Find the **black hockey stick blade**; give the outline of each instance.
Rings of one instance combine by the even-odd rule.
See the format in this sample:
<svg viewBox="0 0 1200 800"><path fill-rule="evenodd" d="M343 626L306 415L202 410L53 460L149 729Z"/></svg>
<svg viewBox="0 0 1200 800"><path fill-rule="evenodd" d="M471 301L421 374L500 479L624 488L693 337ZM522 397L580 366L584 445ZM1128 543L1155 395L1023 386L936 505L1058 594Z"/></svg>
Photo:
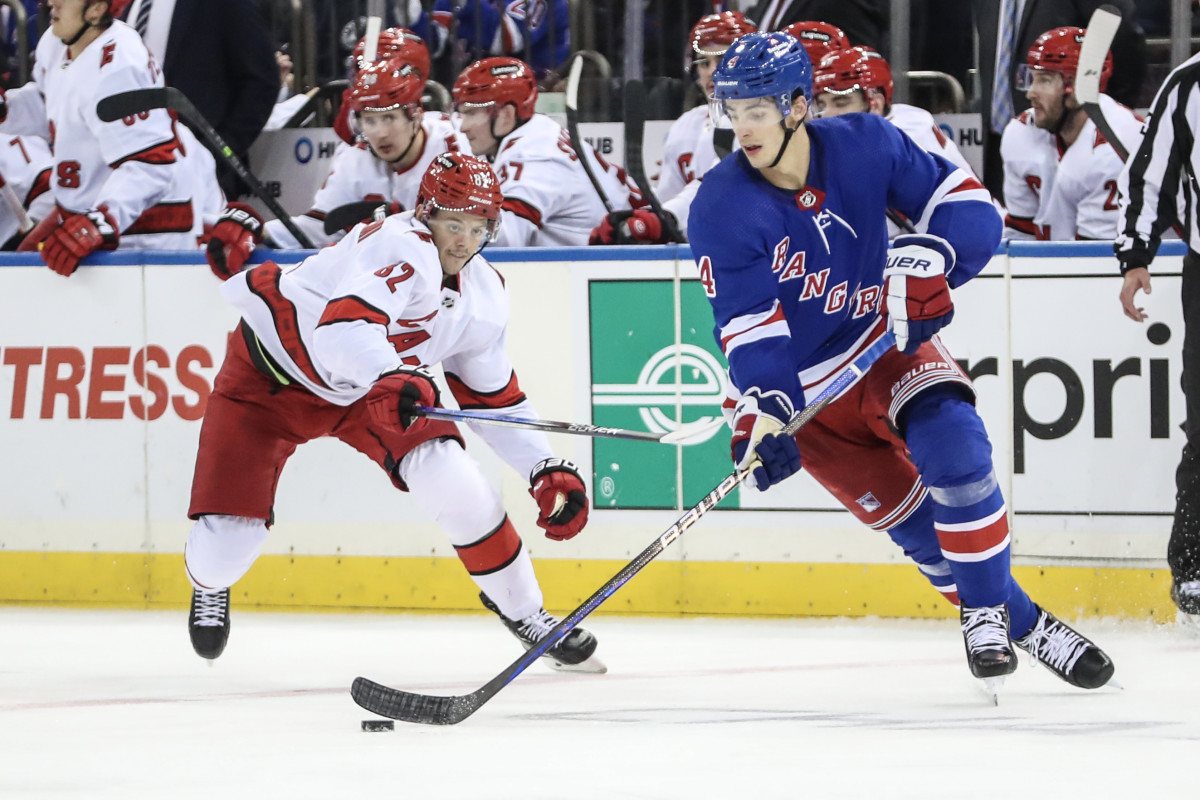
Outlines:
<svg viewBox="0 0 1200 800"><path fill-rule="evenodd" d="M687 511L638 555L549 632L545 637L482 687L467 695L449 696L423 695L389 687L361 677L354 679L350 695L358 705L378 715L397 720L430 725L454 725L469 717L560 641L585 618L739 486L752 473L752 465L746 469L735 469L694 506ZM794 434L858 380L896 342L890 330L880 337L835 378L823 391L784 427L783 433Z"/></svg>
<svg viewBox="0 0 1200 800"><path fill-rule="evenodd" d="M383 208L387 205L379 201L356 201L333 208L326 215L324 221L324 232L328 235L347 229L361 222L373 219L376 210Z"/></svg>
<svg viewBox="0 0 1200 800"><path fill-rule="evenodd" d="M675 223L674 217L664 210L646 176L643 158L643 144L647 99L645 87L640 80L627 80L624 88L625 140L625 152L626 170L633 179L645 199L661 222L668 239L673 242L681 242L685 241Z"/></svg>
<svg viewBox="0 0 1200 800"><path fill-rule="evenodd" d="M614 207L595 174L587 154L587 146L580 136L578 129L578 101L579 83L582 73L583 57L577 54L571 62L565 98L568 136L572 147L589 180L608 213L614 213Z"/></svg>
<svg viewBox="0 0 1200 800"><path fill-rule="evenodd" d="M1104 115L1099 103L1100 90L1099 85L1104 62L1121 22L1121 11L1110 5L1102 5L1094 11L1089 21L1080 51L1074 85L1074 91L1076 98L1102 135L1106 138L1123 162L1128 159L1128 151L1120 140Z"/></svg>
<svg viewBox="0 0 1200 800"><path fill-rule="evenodd" d="M246 168L219 134L181 91L173 87L157 87L119 93L102 99L96 106L97 116L104 122L110 122L148 110L162 108L174 111L190 125L213 155L232 169L235 174L251 189L303 248L312 249L313 244L294 222L291 217L266 190L258 179Z"/></svg>

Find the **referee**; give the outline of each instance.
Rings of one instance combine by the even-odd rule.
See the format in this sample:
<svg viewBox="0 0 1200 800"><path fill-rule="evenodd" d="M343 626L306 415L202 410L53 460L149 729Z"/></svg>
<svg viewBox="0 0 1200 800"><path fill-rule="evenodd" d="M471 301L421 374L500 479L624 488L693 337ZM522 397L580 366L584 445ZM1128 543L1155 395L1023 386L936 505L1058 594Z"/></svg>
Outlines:
<svg viewBox="0 0 1200 800"><path fill-rule="evenodd" d="M1150 266L1165 231L1178 221L1188 246L1182 270L1182 302L1184 323L1183 372L1186 418L1184 425L1186 440L1176 474L1176 505L1167 556L1173 579L1171 597L1181 612L1200 622L1200 221L1198 217L1200 150L1195 134L1200 128L1200 53L1171 71L1154 99L1138 151L1128 160L1118 182L1121 190L1119 218L1121 231L1113 246L1124 278L1119 298L1125 315L1138 323L1147 319L1143 308L1134 305L1138 290L1151 294Z"/></svg>

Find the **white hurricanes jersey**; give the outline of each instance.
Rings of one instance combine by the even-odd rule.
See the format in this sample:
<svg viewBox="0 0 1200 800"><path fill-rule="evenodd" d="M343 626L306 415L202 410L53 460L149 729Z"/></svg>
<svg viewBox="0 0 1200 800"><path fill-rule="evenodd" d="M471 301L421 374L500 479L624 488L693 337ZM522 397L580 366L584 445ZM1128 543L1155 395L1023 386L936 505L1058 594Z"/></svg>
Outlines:
<svg viewBox="0 0 1200 800"><path fill-rule="evenodd" d="M608 214L570 143L567 131L546 115L535 114L531 119L503 138L492 165L500 181L504 200L504 209L496 246L569 246L586 245L591 231ZM622 168L604 161L585 141L586 157L615 210L627 210L644 202Z"/></svg>
<svg viewBox="0 0 1200 800"><path fill-rule="evenodd" d="M334 156L330 173L314 197L312 207L306 214L291 219L318 248L339 240L345 235L345 230L329 234L324 233L324 220L329 211L345 204L366 201L378 201L382 204L398 203L402 210L412 210L415 206L421 181L429 165L436 156L447 151L470 153L469 141L454 126L446 115L434 112L424 112L420 125L425 134L422 152L411 166L399 172L386 162L376 156L364 142L357 145L340 144ZM266 233L281 249L296 249L301 246L278 219L266 222Z"/></svg>
<svg viewBox="0 0 1200 800"><path fill-rule="evenodd" d="M1051 240L1095 239L1112 241L1118 233L1118 178L1124 163L1091 120L1087 119L1074 143L1065 149L1056 134L1036 127L1032 110L1028 110L1006 125L1000 147L1005 169L1006 237ZM1134 152L1140 143L1142 123L1131 110L1101 93L1100 109L1128 152Z"/></svg>
<svg viewBox="0 0 1200 800"><path fill-rule="evenodd" d="M666 202L680 193L687 184L696 179L698 166L701 174L713 165L694 165L695 151L702 136L707 134L710 138L712 128L707 105L701 105L683 113L669 128L664 144L661 168L655 187L655 192L660 202Z"/></svg>
<svg viewBox="0 0 1200 800"><path fill-rule="evenodd" d="M7 185L11 187L18 201L26 209L31 220L36 221L45 217L54 206L53 195L48 190L53 158L46 140L36 136L0 136L0 174ZM0 243L6 242L17 234L19 229L18 217L6 202L0 202Z"/></svg>
<svg viewBox="0 0 1200 800"><path fill-rule="evenodd" d="M51 187L57 205L66 213L81 213L104 206L122 234L121 245L147 249L195 248L202 229L201 213L192 205L196 194L212 195L212 187L194 185L200 178L215 184L215 171L205 176L197 164L188 165L188 157L211 160L165 109L155 109L108 123L101 122L95 111L99 100L122 92L164 86L161 73L136 31L117 20L73 60L61 40L48 33L38 41L32 82L8 93L11 114L3 127L5 131L46 135L55 156Z"/></svg>
<svg viewBox="0 0 1200 800"><path fill-rule="evenodd" d="M339 242L294 265L281 267L269 261L231 277L221 289L258 337L263 347L292 380L328 402L346 406L362 398L381 373L404 364L430 367L441 364L460 407L485 406L532 418L538 413L521 392L505 347L510 304L501 275L477 254L456 277L445 281L431 232L408 211L374 223L358 225ZM528 475L536 463L553 455L543 434L533 431L471 426L497 453L523 475Z"/></svg>

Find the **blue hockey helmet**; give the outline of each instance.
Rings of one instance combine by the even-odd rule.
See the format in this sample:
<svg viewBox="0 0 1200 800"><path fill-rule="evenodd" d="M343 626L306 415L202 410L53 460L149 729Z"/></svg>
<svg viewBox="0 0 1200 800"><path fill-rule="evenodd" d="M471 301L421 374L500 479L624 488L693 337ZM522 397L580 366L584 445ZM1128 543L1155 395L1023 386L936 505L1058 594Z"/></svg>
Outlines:
<svg viewBox="0 0 1200 800"><path fill-rule="evenodd" d="M809 56L799 40L786 32L753 32L738 38L726 53L713 75L715 99L722 102L733 99L773 97L782 115L786 117L790 114L793 101L798 91L802 91L806 99L811 103L813 94L813 70Z"/></svg>

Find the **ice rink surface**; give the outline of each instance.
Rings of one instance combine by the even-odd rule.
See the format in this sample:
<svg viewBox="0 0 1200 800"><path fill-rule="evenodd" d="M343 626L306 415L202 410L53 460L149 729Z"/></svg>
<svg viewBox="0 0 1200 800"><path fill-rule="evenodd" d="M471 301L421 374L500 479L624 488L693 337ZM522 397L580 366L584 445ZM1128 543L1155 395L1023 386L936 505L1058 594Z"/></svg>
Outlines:
<svg viewBox="0 0 1200 800"><path fill-rule="evenodd" d="M229 648L212 666L190 652L184 612L0 609L0 799L139 798L556 798L689 798L1111 798L1196 798L1200 775L1200 638L1172 627L1088 620L1080 627L1112 655L1125 690L1077 691L1023 658L995 708L966 668L961 637L953 621L636 619L602 616L587 620L610 671L606 676L566 675L536 664L466 721L446 728L397 723L393 732L363 733L359 721L372 716L352 703L347 690L356 674L423 693L464 694L481 686L519 654L518 645L494 618L471 615L298 615L235 610Z"/></svg>

